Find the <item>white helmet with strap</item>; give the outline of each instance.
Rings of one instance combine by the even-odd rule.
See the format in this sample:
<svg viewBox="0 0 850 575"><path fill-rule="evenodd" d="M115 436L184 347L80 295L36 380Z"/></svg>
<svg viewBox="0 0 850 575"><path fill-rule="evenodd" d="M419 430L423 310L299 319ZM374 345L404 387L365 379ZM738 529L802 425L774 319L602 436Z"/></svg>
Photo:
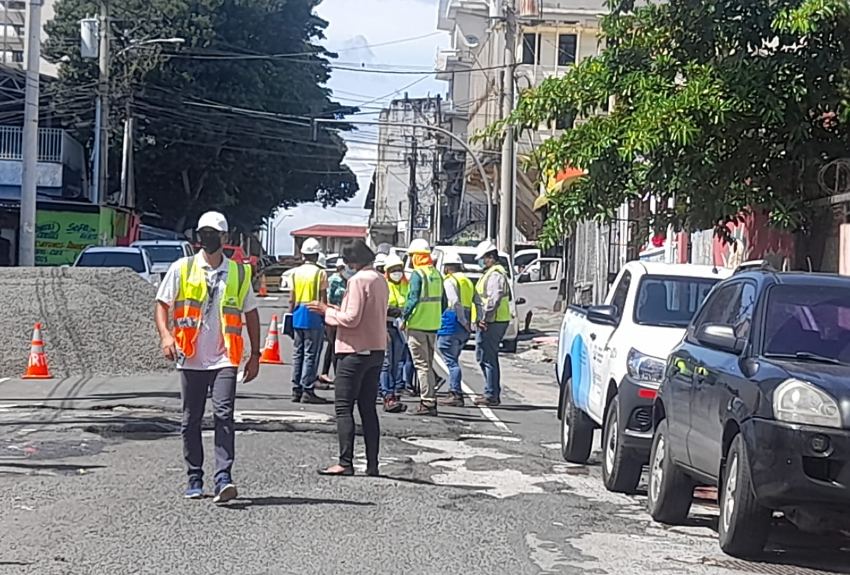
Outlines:
<svg viewBox="0 0 850 575"><path fill-rule="evenodd" d="M321 253L321 246L318 240L312 237L308 237L303 243L300 250L303 255L313 255Z"/></svg>
<svg viewBox="0 0 850 575"><path fill-rule="evenodd" d="M475 257L480 260L489 253L494 252L498 252L498 249L494 242L490 240L487 240L480 242L476 248L476 252Z"/></svg>

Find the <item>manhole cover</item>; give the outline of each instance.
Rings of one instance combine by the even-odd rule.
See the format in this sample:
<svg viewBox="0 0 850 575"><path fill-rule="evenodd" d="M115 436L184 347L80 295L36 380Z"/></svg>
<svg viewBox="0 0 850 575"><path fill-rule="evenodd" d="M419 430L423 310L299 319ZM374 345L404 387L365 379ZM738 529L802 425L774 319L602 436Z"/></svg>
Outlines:
<svg viewBox="0 0 850 575"><path fill-rule="evenodd" d="M808 568L792 565L782 565L763 563L757 563L733 559L706 559L701 562L705 565L758 574L771 575L832 575L845 571L826 571Z"/></svg>

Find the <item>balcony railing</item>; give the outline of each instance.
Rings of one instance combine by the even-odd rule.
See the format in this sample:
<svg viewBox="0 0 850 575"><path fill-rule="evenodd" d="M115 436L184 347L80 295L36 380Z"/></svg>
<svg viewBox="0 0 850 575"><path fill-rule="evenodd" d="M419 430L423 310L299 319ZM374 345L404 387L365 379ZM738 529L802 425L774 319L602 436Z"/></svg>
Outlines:
<svg viewBox="0 0 850 575"><path fill-rule="evenodd" d="M44 128L38 130L38 162L61 163L80 171L83 169L84 155L82 145L67 134L63 129ZM15 126L0 126L0 160L22 161L23 157L22 150L22 128Z"/></svg>

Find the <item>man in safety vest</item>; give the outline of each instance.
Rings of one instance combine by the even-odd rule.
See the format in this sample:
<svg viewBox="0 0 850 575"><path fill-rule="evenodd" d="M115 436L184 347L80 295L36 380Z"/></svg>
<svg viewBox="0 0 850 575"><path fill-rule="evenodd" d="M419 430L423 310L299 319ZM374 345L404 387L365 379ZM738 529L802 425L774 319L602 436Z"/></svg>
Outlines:
<svg viewBox="0 0 850 575"><path fill-rule="evenodd" d="M446 307L443 312L441 326L437 336L437 347L444 359L448 368L450 396L439 402L443 406L464 407L464 396L461 388L462 374L459 357L464 345L468 340L476 319L481 316L479 297L471 280L463 274L463 261L458 253L448 253L443 258L442 264L445 277L443 285L446 298Z"/></svg>
<svg viewBox="0 0 850 575"><path fill-rule="evenodd" d="M407 329L408 343L420 385L420 405L413 415L437 415L436 388L436 380L433 368L437 332L440 328L444 297L443 292L442 277L433 264L430 247L425 239L414 239L407 250L413 262L413 268L407 300L403 314L403 318Z"/></svg>
<svg viewBox="0 0 850 575"><path fill-rule="evenodd" d="M244 381L249 382L258 375L260 353L260 320L251 285L251 266L230 260L223 255L222 245L229 226L225 217L218 212L208 212L201 216L197 226L202 252L192 257L185 257L172 264L159 288L155 310L155 320L165 357L176 362L181 376L183 450L189 478L185 497L193 499L203 498L203 449L201 429L208 389L211 389L215 432L215 476L214 503L223 503L237 497L237 491L231 476L235 444L234 411L238 368L244 356L243 319L250 339L250 355L244 370Z"/></svg>
<svg viewBox="0 0 850 575"><path fill-rule="evenodd" d="M292 314L293 338L292 396L294 402L313 404L325 404L327 400L315 394L315 389L324 335L324 323L323 316L307 308L307 303L319 301L327 304L328 281L326 271L318 262L322 247L315 238L309 237L303 243L300 250L304 260L303 264L295 269L292 275L292 287L290 295L290 310Z"/></svg>
<svg viewBox="0 0 850 575"><path fill-rule="evenodd" d="M384 411L392 413L397 413L405 410L405 405L399 400L399 394L405 389L404 365L409 353L404 337L398 326L398 318L401 318L406 305L409 288L409 284L404 273L404 263L396 254L391 254L385 257L385 274L389 290L387 331L389 339L381 374L381 390L384 402Z"/></svg>
<svg viewBox="0 0 850 575"><path fill-rule="evenodd" d="M476 339L476 357L484 375L485 381L484 396L475 400L476 405L497 406L501 403L500 367L499 362L499 345L506 332L511 319L510 300L511 296L510 281L506 271L499 261L498 250L494 243L488 240L480 243L476 249L476 258L486 271L477 283L476 290L482 302L483 310L478 322L478 331Z"/></svg>

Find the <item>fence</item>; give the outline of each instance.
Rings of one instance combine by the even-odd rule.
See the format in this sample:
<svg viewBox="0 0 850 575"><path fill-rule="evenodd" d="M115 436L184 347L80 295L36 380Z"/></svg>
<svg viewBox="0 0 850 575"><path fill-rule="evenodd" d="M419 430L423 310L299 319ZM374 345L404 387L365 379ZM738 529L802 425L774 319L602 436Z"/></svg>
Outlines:
<svg viewBox="0 0 850 575"><path fill-rule="evenodd" d="M64 131L60 129L38 129L38 162L63 163L63 142ZM22 161L23 157L22 146L22 128L14 126L0 126L0 160L9 160Z"/></svg>

